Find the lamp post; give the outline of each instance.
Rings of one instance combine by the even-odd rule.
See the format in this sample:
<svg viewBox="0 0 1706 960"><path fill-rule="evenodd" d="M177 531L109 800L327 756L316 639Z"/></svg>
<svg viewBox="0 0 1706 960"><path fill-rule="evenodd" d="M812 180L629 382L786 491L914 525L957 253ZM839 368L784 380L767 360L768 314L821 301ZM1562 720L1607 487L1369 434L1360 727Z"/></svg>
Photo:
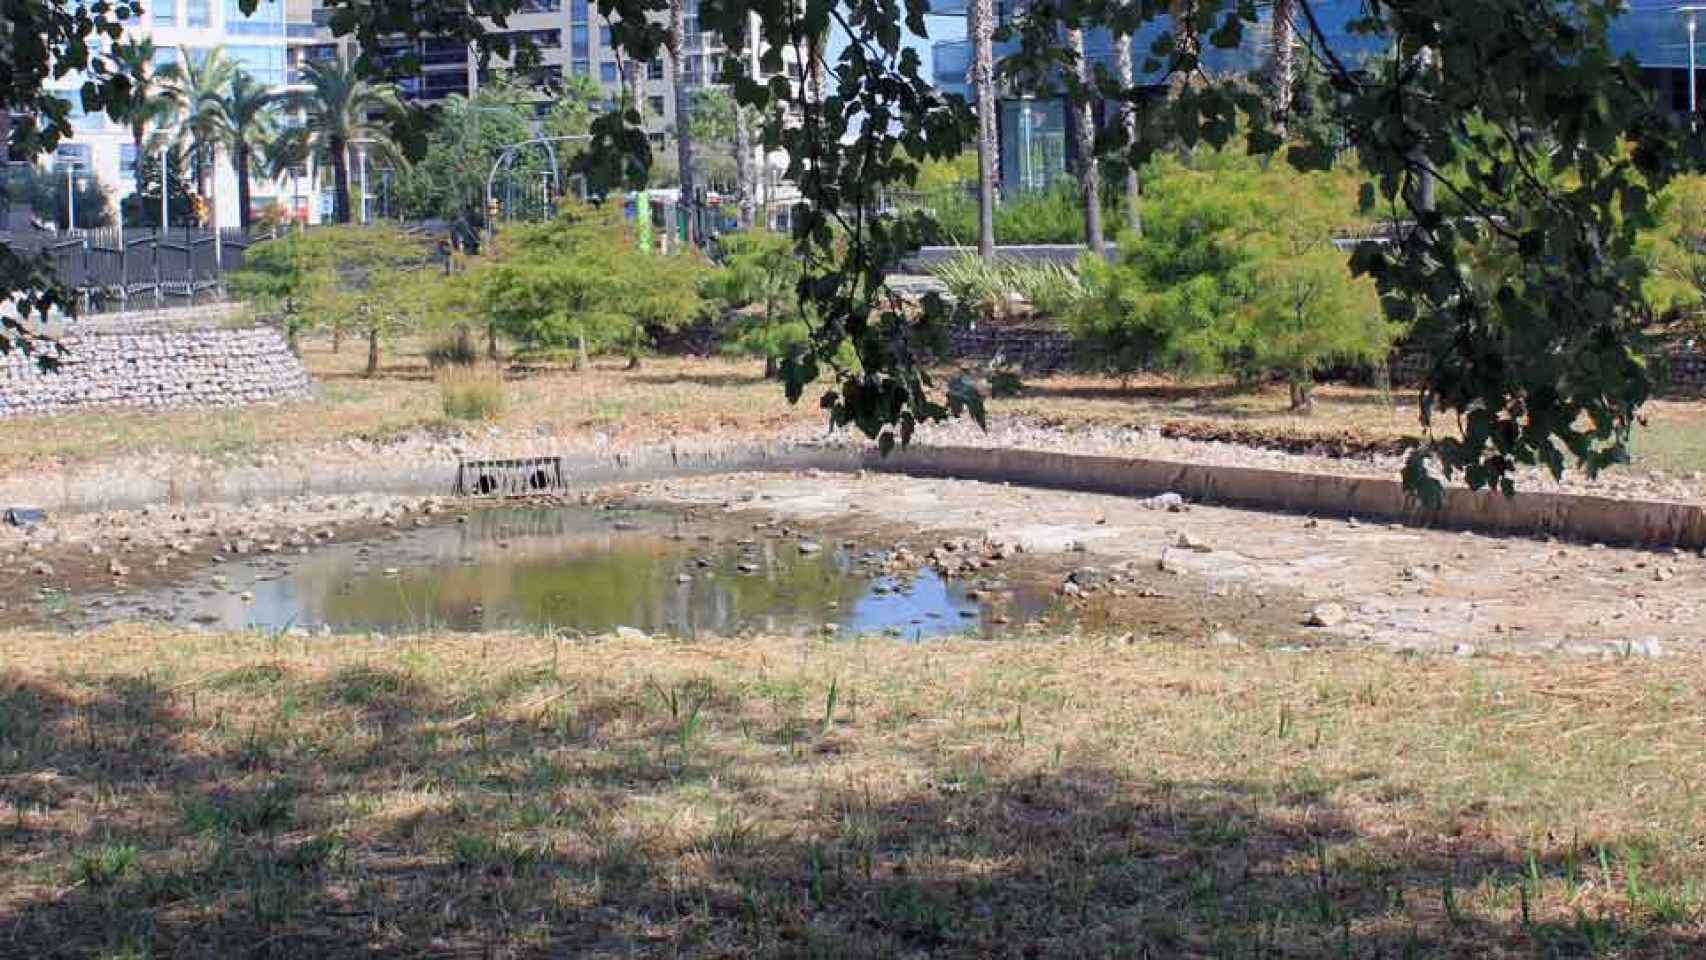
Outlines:
<svg viewBox="0 0 1706 960"><path fill-rule="evenodd" d="M1688 40L1688 67L1689 73L1688 82L1690 123L1694 125L1698 107L1698 88L1696 43L1698 24L1698 15L1702 10L1706 10L1706 5L1691 4L1675 7L1675 12L1686 15L1685 23Z"/></svg>

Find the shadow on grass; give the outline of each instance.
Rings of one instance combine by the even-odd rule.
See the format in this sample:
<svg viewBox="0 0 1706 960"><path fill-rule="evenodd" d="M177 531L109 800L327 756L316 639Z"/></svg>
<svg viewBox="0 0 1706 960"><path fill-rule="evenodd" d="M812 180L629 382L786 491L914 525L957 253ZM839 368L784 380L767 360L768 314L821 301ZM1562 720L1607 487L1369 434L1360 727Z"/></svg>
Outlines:
<svg viewBox="0 0 1706 960"><path fill-rule="evenodd" d="M9 891L0 905L0 956L569 956L573 955L1328 956L1699 956L1706 943L1682 915L1632 924L1633 910L1539 908L1538 883L1618 887L1582 850L1530 860L1473 831L1422 838L1407 830L1375 829L1330 801L1341 785L1298 774L1270 781L1170 780L1095 765L1015 763L996 737L977 750L902 756L923 765L905 788L886 781L886 765L846 766L865 749L859 724L793 724L784 750L750 727L754 703L713 689L692 712L642 698L585 700L543 682L501 717L480 701L446 696L404 673L362 669L303 684L266 670L226 680L281 704L269 722L216 737L220 719L197 714L184 693L138 682L95 684L87 702L35 683L0 680L0 772L19 824L1 826ZM295 722L288 711L313 707L360 734L347 750ZM31 828L55 804L84 808L55 832ZM62 873L31 873L22 864L51 860L56 848L76 851ZM51 798L23 794L23 783L53 783Z"/></svg>
<svg viewBox="0 0 1706 960"><path fill-rule="evenodd" d="M747 387L770 383L780 389L781 381L775 378L765 378L761 370L753 373L679 374L638 374L629 378L633 383L654 386L689 385L717 389Z"/></svg>

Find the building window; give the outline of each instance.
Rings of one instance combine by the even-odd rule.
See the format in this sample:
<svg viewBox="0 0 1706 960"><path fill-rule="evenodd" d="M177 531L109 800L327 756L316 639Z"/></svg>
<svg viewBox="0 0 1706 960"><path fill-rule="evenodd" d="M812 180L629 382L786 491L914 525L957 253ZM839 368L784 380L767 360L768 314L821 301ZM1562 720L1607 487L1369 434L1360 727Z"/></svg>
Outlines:
<svg viewBox="0 0 1706 960"><path fill-rule="evenodd" d="M186 0L185 7L185 27L208 27L211 22L210 0Z"/></svg>
<svg viewBox="0 0 1706 960"><path fill-rule="evenodd" d="M662 80L664 76L663 62L661 58L652 60L647 66L647 78L650 80Z"/></svg>
<svg viewBox="0 0 1706 960"><path fill-rule="evenodd" d="M120 164L119 169L121 177L133 182L136 174L137 164L137 151L135 145L130 143L120 145Z"/></svg>
<svg viewBox="0 0 1706 960"><path fill-rule="evenodd" d="M577 23L571 26L571 57L586 59L589 55L588 46L588 29L586 23Z"/></svg>
<svg viewBox="0 0 1706 960"><path fill-rule="evenodd" d="M658 115L664 114L664 98L660 95L654 95L647 98L651 112Z"/></svg>
<svg viewBox="0 0 1706 960"><path fill-rule="evenodd" d="M582 59L573 60L572 67L572 72L576 75L590 75L590 66L589 61Z"/></svg>
<svg viewBox="0 0 1706 960"><path fill-rule="evenodd" d="M156 0L152 5L152 13L153 21L156 26L175 26L177 22L177 0Z"/></svg>
<svg viewBox="0 0 1706 960"><path fill-rule="evenodd" d="M585 23L588 19L588 5L587 0L571 0L571 19L576 22L581 23Z"/></svg>
<svg viewBox="0 0 1706 960"><path fill-rule="evenodd" d="M610 25L599 26L599 41L601 48L608 50L613 49L612 31Z"/></svg>
<svg viewBox="0 0 1706 960"><path fill-rule="evenodd" d="M69 169L81 169L86 170L91 167L91 148L89 144L61 143L56 147L54 161L54 171L63 172Z"/></svg>
<svg viewBox="0 0 1706 960"><path fill-rule="evenodd" d="M241 0L225 0L225 13L227 32L237 35L283 35L285 31L284 24L284 6L279 0L261 0L252 15L245 15L241 8Z"/></svg>
<svg viewBox="0 0 1706 960"><path fill-rule="evenodd" d="M615 62L601 62L600 76L601 82L608 84L618 83L619 75Z"/></svg>
<svg viewBox="0 0 1706 960"><path fill-rule="evenodd" d="M286 51L282 46L233 45L226 47L226 54L245 72L262 84L276 86L284 84Z"/></svg>

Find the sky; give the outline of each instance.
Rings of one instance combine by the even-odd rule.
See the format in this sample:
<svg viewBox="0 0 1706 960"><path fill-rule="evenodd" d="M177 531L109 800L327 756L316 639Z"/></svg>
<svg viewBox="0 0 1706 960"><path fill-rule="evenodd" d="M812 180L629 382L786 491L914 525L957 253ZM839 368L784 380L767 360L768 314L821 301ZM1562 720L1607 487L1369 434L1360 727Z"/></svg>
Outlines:
<svg viewBox="0 0 1706 960"><path fill-rule="evenodd" d="M923 73L928 78L934 79L934 68L931 46L933 42L944 40L964 40L966 35L966 22L963 14L948 16L932 16L927 20L931 34L928 39L920 37L903 28L905 46L917 50L923 65ZM833 65L850 40L837 25L832 29L829 62Z"/></svg>

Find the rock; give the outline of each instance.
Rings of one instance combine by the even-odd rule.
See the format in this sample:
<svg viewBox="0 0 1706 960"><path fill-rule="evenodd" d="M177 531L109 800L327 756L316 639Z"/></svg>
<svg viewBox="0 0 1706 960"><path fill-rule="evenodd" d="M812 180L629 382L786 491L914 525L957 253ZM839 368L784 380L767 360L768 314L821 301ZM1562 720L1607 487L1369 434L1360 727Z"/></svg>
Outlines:
<svg viewBox="0 0 1706 960"><path fill-rule="evenodd" d="M618 626L614 632L615 637L620 640L631 641L647 639L647 633L631 626Z"/></svg>
<svg viewBox="0 0 1706 960"><path fill-rule="evenodd" d="M1093 566L1083 566L1072 571L1067 580L1081 587L1093 587L1100 586L1106 583L1108 579L1107 573L1101 569Z"/></svg>
<svg viewBox="0 0 1706 960"><path fill-rule="evenodd" d="M388 577L395 577L400 576L400 569L396 567L387 567L382 570L382 575Z"/></svg>
<svg viewBox="0 0 1706 960"><path fill-rule="evenodd" d="M246 603L251 603L254 601L255 597L254 593L249 591L245 591L239 594L239 601Z"/></svg>
<svg viewBox="0 0 1706 960"><path fill-rule="evenodd" d="M1664 582L1670 580L1674 575L1674 570L1669 564L1661 564L1654 570L1653 579L1659 582Z"/></svg>
<svg viewBox="0 0 1706 960"><path fill-rule="evenodd" d="M1634 656L1643 656L1651 658L1659 658L1666 655L1666 651L1660 639L1650 637L1630 642L1627 646L1627 654Z"/></svg>
<svg viewBox="0 0 1706 960"><path fill-rule="evenodd" d="M1450 652L1455 656L1462 657L1473 657L1476 653L1475 647L1469 644L1460 642L1453 645Z"/></svg>
<svg viewBox="0 0 1706 960"><path fill-rule="evenodd" d="M1417 565L1412 565L1404 568L1402 572L1402 576L1405 580L1425 582L1433 579L1433 573L1424 567Z"/></svg>
<svg viewBox="0 0 1706 960"><path fill-rule="evenodd" d="M737 571L742 573L749 574L755 573L759 570L759 566L755 563L749 562L741 562L736 565Z"/></svg>
<svg viewBox="0 0 1706 960"><path fill-rule="evenodd" d="M219 614L209 611L204 611L196 614L191 618L193 622L201 624L210 624L218 621L220 618Z"/></svg>
<svg viewBox="0 0 1706 960"><path fill-rule="evenodd" d="M809 540L803 540L798 543L798 549L801 554L807 555L819 553L822 548L820 544L815 541Z"/></svg>
<svg viewBox="0 0 1706 960"><path fill-rule="evenodd" d="M1183 512L1189 508L1182 496L1176 493L1169 492L1141 500L1137 503L1141 508L1152 510L1165 510L1169 512Z"/></svg>
<svg viewBox="0 0 1706 960"><path fill-rule="evenodd" d="M688 574L682 573L677 575L676 579L678 583L683 584L691 583L693 578Z"/></svg>
<svg viewBox="0 0 1706 960"><path fill-rule="evenodd" d="M54 568L48 563L44 561L35 561L31 566L31 572L39 576L52 576L54 573Z"/></svg>
<svg viewBox="0 0 1706 960"><path fill-rule="evenodd" d="M1188 568L1177 559L1173 552L1173 548L1163 548L1162 553L1157 562L1157 567L1160 571L1177 575L1188 573Z"/></svg>
<svg viewBox="0 0 1706 960"><path fill-rule="evenodd" d="M1222 629L1215 632L1209 639L1210 644L1214 646L1227 647L1237 647L1243 645L1241 639L1234 634L1227 630Z"/></svg>
<svg viewBox="0 0 1706 960"><path fill-rule="evenodd" d="M1335 602L1324 602L1315 605L1311 610L1306 622L1310 626L1325 628L1333 627L1343 623L1347 618L1347 612L1343 606Z"/></svg>
<svg viewBox="0 0 1706 960"><path fill-rule="evenodd" d="M831 622L826 622L821 627L821 633L825 635L832 635L838 633L841 627L838 624Z"/></svg>
<svg viewBox="0 0 1706 960"><path fill-rule="evenodd" d="M109 575L116 577L124 577L128 575L129 570L114 557L108 560L107 568Z"/></svg>
<svg viewBox="0 0 1706 960"><path fill-rule="evenodd" d="M1180 531L1174 545L1181 549L1202 553L1208 553L1213 551L1213 547L1188 531Z"/></svg>

